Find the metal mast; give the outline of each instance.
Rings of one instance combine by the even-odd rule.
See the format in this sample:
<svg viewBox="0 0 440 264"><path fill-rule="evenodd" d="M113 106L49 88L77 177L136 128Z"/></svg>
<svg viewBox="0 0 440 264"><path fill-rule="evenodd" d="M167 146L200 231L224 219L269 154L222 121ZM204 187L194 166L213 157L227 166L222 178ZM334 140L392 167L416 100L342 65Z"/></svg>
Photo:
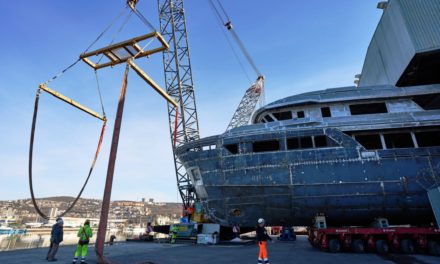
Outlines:
<svg viewBox="0 0 440 264"><path fill-rule="evenodd" d="M160 27L160 32L169 45L169 50L163 52L163 63L164 67L166 91L179 105L181 114L178 117L176 139L176 143L173 152L178 189L183 202L185 209L197 198L190 178L183 165L176 155L176 148L190 141L199 139L199 129L191 66L187 35L183 0L158 0ZM169 116L171 141L173 141L173 134L175 127L176 108L172 105L168 103L168 112Z"/></svg>

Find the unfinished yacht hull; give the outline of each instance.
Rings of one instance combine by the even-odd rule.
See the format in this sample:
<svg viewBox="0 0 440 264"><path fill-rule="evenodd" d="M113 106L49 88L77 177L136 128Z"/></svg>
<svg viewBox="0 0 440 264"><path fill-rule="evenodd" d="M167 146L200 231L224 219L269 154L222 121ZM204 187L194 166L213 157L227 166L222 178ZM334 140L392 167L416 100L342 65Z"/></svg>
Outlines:
<svg viewBox="0 0 440 264"><path fill-rule="evenodd" d="M261 217L266 219L269 225L309 225L316 214L325 214L330 225L367 225L379 217L387 217L392 224L429 224L435 221L428 194L440 185L440 76L438 72L440 65L440 21L437 15L440 11L440 2L436 0L390 0L379 5L384 11L368 49L361 75L356 75L358 87L347 87L317 91L287 97L258 109L251 120L251 125L235 128L223 134L188 143L177 149L177 155L184 165L191 178L197 197L203 204L208 217L213 221L226 225L238 223L244 226L254 226L257 219Z"/></svg>
<svg viewBox="0 0 440 264"><path fill-rule="evenodd" d="M354 139L335 129L283 129L276 131L263 129L250 135L238 135L234 137L228 134L207 139L191 146L195 149L214 145L219 148L196 151L186 151L179 156L183 161L195 185L195 189L204 206L209 218L224 225L238 223L244 226L252 226L257 218L264 217L270 225L308 225L317 213L324 213L331 224L367 224L377 217L386 217L394 224L427 224L434 220L426 190L440 182L440 147L412 149L396 149L369 151L360 146ZM268 139L278 139L286 144L286 138L302 135L326 135L341 146L303 150L280 150L275 152L247 153L232 155L220 147L231 142L247 143Z"/></svg>

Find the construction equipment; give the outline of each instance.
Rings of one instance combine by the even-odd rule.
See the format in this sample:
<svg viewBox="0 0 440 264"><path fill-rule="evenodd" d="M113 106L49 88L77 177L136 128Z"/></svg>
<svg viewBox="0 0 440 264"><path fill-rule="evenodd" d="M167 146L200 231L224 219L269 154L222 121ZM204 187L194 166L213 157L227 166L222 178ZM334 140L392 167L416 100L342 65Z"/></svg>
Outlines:
<svg viewBox="0 0 440 264"><path fill-rule="evenodd" d="M100 231L98 237L97 248L98 256L102 259L102 245L105 235L105 229L107 218L115 162L127 82L128 71L130 67L167 101L170 126L178 188L185 208L190 208L197 199L191 180L175 153L176 148L188 142L199 139L199 128L187 35L183 0L158 0L159 13L161 33L156 32L153 26L136 9L137 0L128 0L126 8L129 7L137 16L154 32L114 44L115 36L109 46L89 52L90 47L97 42L112 25L114 21L109 25L74 63L48 81L40 85L37 93L31 139L29 170L30 189L36 210L42 216L48 218L39 209L34 199L32 184L32 155L35 126L40 91L44 91L103 121L104 123L96 154L90 172L82 189L78 196L69 208L63 215L71 209L79 198L86 185L94 166L101 146L106 120L104 109L102 115L47 87L47 83L57 78L75 65L81 60L94 69L96 76L99 69L126 63L126 68L123 81L113 136L112 146L101 214ZM258 74L257 82L247 91L234 119L239 120L233 124L243 125L244 116L251 114L263 91L263 79L242 43L235 32L233 34L241 49L254 69ZM163 51L163 55L166 89L166 93L136 64L134 60ZM145 49L151 42L146 43L142 48L141 42L151 39L157 39L160 46L155 48ZM229 19L227 25L228 30L232 30L232 25ZM98 89L102 105L102 100L98 81ZM128 20L128 16L119 32Z"/></svg>
<svg viewBox="0 0 440 264"><path fill-rule="evenodd" d="M49 219L49 217L42 212L36 201L33 188L33 150L37 117L39 104L40 93L43 91L65 102L90 115L103 121L103 123L95 154L92 163L85 181L84 182L80 191L73 201L64 212L57 217L62 217L72 210L77 202L80 198L90 178L99 155L104 135L107 120L106 117L98 77L97 69L95 67L95 74L97 85L97 89L102 111L102 115L86 107L64 95L48 87L47 85L63 75L81 61L79 57L77 60L45 82L40 84L37 90L36 94L32 124L30 140L29 158L28 175L30 191L33 204L36 211L42 218ZM93 45L97 43L102 37L124 14L127 8L124 8L117 17L112 20L109 24L86 49L83 53L87 53ZM130 14L128 14L127 18L120 28L122 30L129 18ZM116 36L116 34L112 41L113 42Z"/></svg>
<svg viewBox="0 0 440 264"><path fill-rule="evenodd" d="M160 33L171 48L163 52L163 61L165 77L165 83L167 94L179 104L181 111L181 117L177 116L177 108L172 105L168 104L168 110L171 136L175 130L176 137L171 139L175 142L173 149L173 153L177 183L179 193L182 199L184 209L189 208L197 199L192 182L182 163L178 158L176 154L176 148L186 143L200 138L196 103L189 50L184 7L184 0L158 0L158 5L160 25ZM246 92L227 129L247 124L256 106L264 92L264 79L240 39L233 29L232 24L223 7L219 1L221 8L228 19L224 24L232 33L241 50L256 73L258 77L256 83L251 86ZM223 21L218 11L220 21ZM178 120L178 122L173 122L173 120Z"/></svg>
<svg viewBox="0 0 440 264"><path fill-rule="evenodd" d="M255 84L254 84L249 88L247 89L234 114L226 130L230 130L231 129L249 124L250 119L260 99L264 89L264 76L259 76Z"/></svg>
<svg viewBox="0 0 440 264"><path fill-rule="evenodd" d="M79 198L85 187L89 179L97 158L101 146L105 126L107 121L102 103L101 93L99 90L99 81L97 84L103 112L103 116L63 95L47 87L47 83L57 78L75 65L81 60L94 69L97 78L97 70L108 67L112 67L119 64L126 63L125 71L121 87L114 127L106 180L98 232L96 244L95 248L98 259L98 263L110 263L106 259L103 254L111 195L113 179L123 113L127 86L128 73L131 68L150 86L160 94L167 102L170 107L174 108L175 124L174 134L172 132L173 146L175 146L177 138L177 121L179 117L178 104L151 78L135 63L135 60L144 57L169 49L168 43L163 38L141 14L136 9L137 0L129 0L126 7L131 9L128 17L134 12L153 32L114 44L113 45L116 35L108 46L88 52L92 45L98 41L114 22L112 22L98 37L80 56L78 60L47 82L40 84L36 96L32 127L29 160L29 180L32 199L36 210L42 217L47 218L38 207L34 196L32 184L32 158L34 138L38 106L40 92L44 91L69 104L103 121L103 126L97 150L90 170L87 178L78 196L63 215L67 213L74 205ZM120 32L128 19L126 19L119 31Z"/></svg>
<svg viewBox="0 0 440 264"><path fill-rule="evenodd" d="M315 218L314 225L311 226L308 232L308 240L314 247L334 253L337 253L344 250L352 251L356 253L372 252L376 252L380 254L385 254L391 251L407 254L413 254L416 250L434 255L440 255L440 230L434 227L398 226L389 226L387 218L378 218L373 225L364 227L354 226L356 227L327 227L325 216L320 215Z"/></svg>
<svg viewBox="0 0 440 264"><path fill-rule="evenodd" d="M235 30L231 20L220 0L210 0L210 4L214 13L219 23L226 28L227 31L231 33L233 39L238 47L257 76L256 82L247 89L236 110L226 130L228 130L248 124L259 102L264 103L264 78L248 51ZM245 74L247 75L245 68L227 35L225 33L225 37L231 49Z"/></svg>
<svg viewBox="0 0 440 264"><path fill-rule="evenodd" d="M104 135L107 120L105 116L105 112L103 110L103 116L97 113L67 97L47 87L45 83L42 83L37 90L35 100L33 117L32 121L30 142L29 157L28 177L31 196L32 202L34 207L39 215L44 219L48 220L50 217L43 213L39 207L36 200L33 187L33 149L34 145L35 133L38 111L39 101L41 91L44 91L61 100L89 114L94 117L99 119L103 121L102 127L95 154L85 181L84 182L81 189L75 198L72 202L68 207L59 217L61 217L71 211L81 196L90 178L94 168L99 155Z"/></svg>
<svg viewBox="0 0 440 264"><path fill-rule="evenodd" d="M175 123L177 122L178 114L178 104L152 79L135 63L135 60L155 53L161 52L169 48L168 44L164 40L162 36L157 31L137 37L93 51L81 54L80 58L95 70L123 63L127 63L122 84L118 105L113 134L106 180L98 233L96 245L96 252L100 263L108 263L103 254L106 231L111 195L113 178L120 132L127 85L127 80L129 68L131 68L145 81L165 99L171 105L176 108L176 118ZM153 43L149 40L142 48L139 43L150 39L152 40L156 39L160 46L147 49L145 48ZM109 61L102 63L100 58L95 64L91 58L97 56L103 58L104 55ZM134 5L129 5L133 12L137 12ZM174 145L176 141L176 133L174 130Z"/></svg>
<svg viewBox="0 0 440 264"><path fill-rule="evenodd" d="M185 209L191 206L193 202L197 199L191 180L182 163L176 156L176 148L190 141L196 140L200 138L198 120L191 65L187 34L183 0L158 0L158 7L160 23L160 33L168 44L170 49L163 51L163 60L165 79L166 93L177 102L181 110L181 115L178 116L178 107L168 103L168 111L170 126L170 132L172 139L175 143L173 149L173 153L178 190L182 199L183 205ZM173 134L176 135L173 139Z"/></svg>
<svg viewBox="0 0 440 264"><path fill-rule="evenodd" d="M38 113L40 94L43 91L62 101L63 101L88 114L103 121L103 124L94 157L87 176L83 184L81 189L75 198L65 211L58 216L60 217L64 216L72 210L77 202L80 198L90 178L93 171L100 152L101 147L105 131L107 121L101 94L97 72L95 72L97 83L97 88L102 111L102 115L88 108L68 97L48 87L47 85L61 76L76 65L82 59L78 58L77 60L57 74L45 82L40 84L37 90L35 99L33 116L31 130L29 154L28 173L28 179L31 197L33 205L37 213L44 219L49 219L49 216L43 213L37 203L34 192L33 185L33 150L35 137L35 133ZM98 36L86 49L85 53L100 39L117 20L122 16L124 12L121 12Z"/></svg>

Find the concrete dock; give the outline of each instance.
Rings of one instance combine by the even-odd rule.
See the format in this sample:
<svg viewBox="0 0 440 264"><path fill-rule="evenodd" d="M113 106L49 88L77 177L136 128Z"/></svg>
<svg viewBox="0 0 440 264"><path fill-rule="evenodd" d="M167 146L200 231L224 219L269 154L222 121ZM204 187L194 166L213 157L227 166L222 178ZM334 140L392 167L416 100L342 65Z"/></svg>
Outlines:
<svg viewBox="0 0 440 264"><path fill-rule="evenodd" d="M212 246L188 244L176 244L176 245L153 243L118 243L112 246L106 246L105 250L105 254L112 262L121 264L128 263L145 264L149 263L160 264L193 264L222 263L232 264L236 263L245 264L253 264L257 263L257 257L258 248L256 244L250 245L212 245ZM412 264L431 264L440 263L440 257L424 255L412 255L390 254L385 256L381 256L376 254L359 254L345 253L333 254L320 251L311 247L307 240L307 236L298 236L298 241L286 243L276 241L268 246L270 261L273 264L286 264L290 263L295 264L357 264L364 263L368 264L385 263ZM45 259L47 248L37 248L4 252L0 252L0 263L11 264L38 263L48 263ZM70 245L68 246L61 246L57 256L58 261L53 263L71 263L73 258L75 247ZM93 246L91 246L89 256L87 260L89 264L96 263L96 258Z"/></svg>

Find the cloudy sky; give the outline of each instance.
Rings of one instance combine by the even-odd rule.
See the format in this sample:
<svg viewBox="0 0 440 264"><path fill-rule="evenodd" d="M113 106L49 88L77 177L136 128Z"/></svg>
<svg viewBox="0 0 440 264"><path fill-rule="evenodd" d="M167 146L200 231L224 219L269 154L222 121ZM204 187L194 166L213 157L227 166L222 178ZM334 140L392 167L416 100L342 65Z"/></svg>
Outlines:
<svg viewBox="0 0 440 264"><path fill-rule="evenodd" d="M355 75L361 71L367 47L382 12L376 8L377 0L354 1L350 0L276 0L272 1L254 0L222 0L235 27L261 71L266 77L266 102L308 91L343 86L351 86ZM30 129L36 87L74 61L124 7L124 0L94 1L17 0L13 1L0 0L0 33L1 37L0 48L0 201L30 197L27 172ZM127 96L114 180L112 199L124 199L139 200L143 197L164 201L179 201L176 185L165 102L132 71L129 75ZM34 184L37 197L61 195L76 195L86 176L98 140L101 122L46 94L41 95L34 151ZM205 137L223 132L242 96L251 83L237 63L206 0L187 0L185 6L201 135ZM107 116L110 120L101 155L83 197L102 198L110 145L112 128L123 71L123 65L99 71ZM50 87L99 112L100 108L93 71L82 62L51 84ZM164 83L161 54L139 61L140 66L160 84ZM125 28L116 37L116 42L149 32L136 16L131 16ZM152 0L141 0L137 8L158 28L157 3ZM109 43L119 29L120 21L92 48L99 48ZM247 71L252 80L256 77L248 66Z"/></svg>

